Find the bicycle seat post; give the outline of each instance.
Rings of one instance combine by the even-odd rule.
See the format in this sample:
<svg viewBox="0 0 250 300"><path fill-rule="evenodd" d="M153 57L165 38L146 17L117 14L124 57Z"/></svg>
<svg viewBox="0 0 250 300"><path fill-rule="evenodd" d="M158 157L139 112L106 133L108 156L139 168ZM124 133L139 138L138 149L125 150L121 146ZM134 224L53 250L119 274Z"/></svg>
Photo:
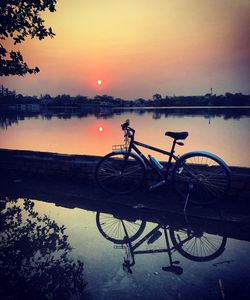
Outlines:
<svg viewBox="0 0 250 300"><path fill-rule="evenodd" d="M167 165L166 173L166 177L168 176L171 162L173 157L174 151L175 153L174 149L175 151L176 141L178 140L174 139L173 142L169 157Z"/></svg>

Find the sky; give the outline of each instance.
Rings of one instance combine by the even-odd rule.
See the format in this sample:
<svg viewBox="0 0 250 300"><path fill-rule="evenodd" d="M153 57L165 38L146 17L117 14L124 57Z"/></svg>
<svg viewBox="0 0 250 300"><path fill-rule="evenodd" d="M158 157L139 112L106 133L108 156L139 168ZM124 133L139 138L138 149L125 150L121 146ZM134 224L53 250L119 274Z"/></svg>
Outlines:
<svg viewBox="0 0 250 300"><path fill-rule="evenodd" d="M58 94L83 95L91 97L99 94L106 94L126 99L151 98L153 94L158 93L169 96L178 95L206 95L212 87L215 94L223 94L227 92L250 94L250 0L125 0L58 0L56 13L43 13L47 27L51 26L56 35L53 39L47 38L41 41L34 39L28 39L17 47L22 53L27 63L32 67L36 66L40 67L40 73L33 75L5 77L0 78L0 83L9 88L25 95ZM101 85L96 84L98 80L102 81Z"/></svg>

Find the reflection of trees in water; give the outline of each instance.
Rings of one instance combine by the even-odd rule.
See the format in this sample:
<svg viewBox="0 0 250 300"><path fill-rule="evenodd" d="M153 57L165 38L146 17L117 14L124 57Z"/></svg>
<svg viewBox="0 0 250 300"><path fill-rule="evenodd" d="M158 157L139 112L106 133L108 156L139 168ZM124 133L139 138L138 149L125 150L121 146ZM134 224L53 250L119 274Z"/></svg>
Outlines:
<svg viewBox="0 0 250 300"><path fill-rule="evenodd" d="M145 115L143 114L151 115L153 119L157 119L171 117L175 117L182 118L186 116L193 117L203 117L210 120L217 117L221 118L222 116L224 120L234 119L238 120L243 117L250 117L250 109L244 108L180 108L150 109L148 110L143 108L141 109L136 109L124 108L126 109L100 108L96 107L91 109L81 109L78 111L75 109L60 109L50 110L39 113L5 113L0 115L0 127L5 129L9 126L27 118L37 118L41 117L43 119L50 120L54 118L64 119L77 118L85 118L93 115L98 119L106 119L113 118L114 115L121 115L129 112L130 114Z"/></svg>
<svg viewBox="0 0 250 300"><path fill-rule="evenodd" d="M34 204L32 201L25 199L22 204L16 200L7 200L7 202L0 202L3 207L0 216L0 299L70 299L74 296L74 299L83 298L86 284L83 273L83 262L79 261L76 262L68 256L72 249L65 234L65 227L57 224L46 215L42 216L33 210Z"/></svg>
<svg viewBox="0 0 250 300"><path fill-rule="evenodd" d="M13 124L17 124L19 120L17 115L12 117L4 116L1 115L0 118L0 127L4 129L6 129Z"/></svg>
<svg viewBox="0 0 250 300"><path fill-rule="evenodd" d="M34 118L39 118L39 114L31 113L24 114L10 113L2 113L4 114L0 114L0 127L4 129L6 129L10 126L14 124L18 124L19 121L24 120L25 120L26 117L27 119Z"/></svg>
<svg viewBox="0 0 250 300"><path fill-rule="evenodd" d="M228 108L159 108L153 109L124 109L120 110L116 109L114 114L121 113L126 113L128 112L136 114L141 115L146 113L151 114L153 119L159 119L162 117L166 118L169 117L175 117L182 118L186 116L193 117L199 117L210 118L223 117L225 120L230 119L239 119L243 117L250 117L250 109L244 108L234 108L236 109Z"/></svg>

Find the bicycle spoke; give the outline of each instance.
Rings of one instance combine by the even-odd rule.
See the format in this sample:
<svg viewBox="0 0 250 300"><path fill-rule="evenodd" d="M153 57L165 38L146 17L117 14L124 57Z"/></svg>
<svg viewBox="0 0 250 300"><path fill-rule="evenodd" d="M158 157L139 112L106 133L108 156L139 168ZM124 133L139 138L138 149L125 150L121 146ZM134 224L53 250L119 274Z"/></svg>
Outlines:
<svg viewBox="0 0 250 300"><path fill-rule="evenodd" d="M138 188L142 183L144 179L145 171L144 165L140 162L138 158L131 155L128 157L121 153L111 153L102 159L102 160L97 167L96 172L96 179L98 184L105 190L112 193L117 194L125 194L130 192Z"/></svg>
<svg viewBox="0 0 250 300"><path fill-rule="evenodd" d="M215 257L220 254L224 250L225 240L223 237L206 233L198 233L197 237L195 231L189 233L184 230L180 230L176 231L170 233L172 241L177 250L186 257L187 257L193 260L202 261L207 261Z"/></svg>
<svg viewBox="0 0 250 300"><path fill-rule="evenodd" d="M133 221L129 221L116 218L112 215L103 213L98 213L97 216L97 224L100 231L104 237L116 243L121 243L119 244L125 243L125 239L126 237L130 239L130 240L134 240L137 236L141 232L144 230L145 226L145 222L138 220L134 222Z"/></svg>
<svg viewBox="0 0 250 300"><path fill-rule="evenodd" d="M228 172L225 166L216 160L208 154L195 154L195 153L182 160L177 161L177 165L175 169L174 177L176 189L185 198L190 188L190 183L192 183L192 189L190 195L190 201L196 203L208 203L212 202L221 197L226 193L229 187L229 177Z"/></svg>

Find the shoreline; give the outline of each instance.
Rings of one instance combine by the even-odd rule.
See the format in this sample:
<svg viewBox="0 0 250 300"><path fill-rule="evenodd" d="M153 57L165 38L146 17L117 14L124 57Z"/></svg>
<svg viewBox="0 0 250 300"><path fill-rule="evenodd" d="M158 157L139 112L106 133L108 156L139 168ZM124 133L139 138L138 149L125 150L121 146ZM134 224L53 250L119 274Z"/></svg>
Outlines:
<svg viewBox="0 0 250 300"><path fill-rule="evenodd" d="M67 154L57 153L22 150L0 149L0 167L3 173L3 174L8 173L21 176L26 175L48 177L62 180L91 183L93 186L94 180L95 168L102 156L88 155ZM245 167L229 166L231 173L231 186L229 194L229 198L246 199L250 199L250 167ZM149 171L149 179L154 180L155 178L153 172Z"/></svg>

